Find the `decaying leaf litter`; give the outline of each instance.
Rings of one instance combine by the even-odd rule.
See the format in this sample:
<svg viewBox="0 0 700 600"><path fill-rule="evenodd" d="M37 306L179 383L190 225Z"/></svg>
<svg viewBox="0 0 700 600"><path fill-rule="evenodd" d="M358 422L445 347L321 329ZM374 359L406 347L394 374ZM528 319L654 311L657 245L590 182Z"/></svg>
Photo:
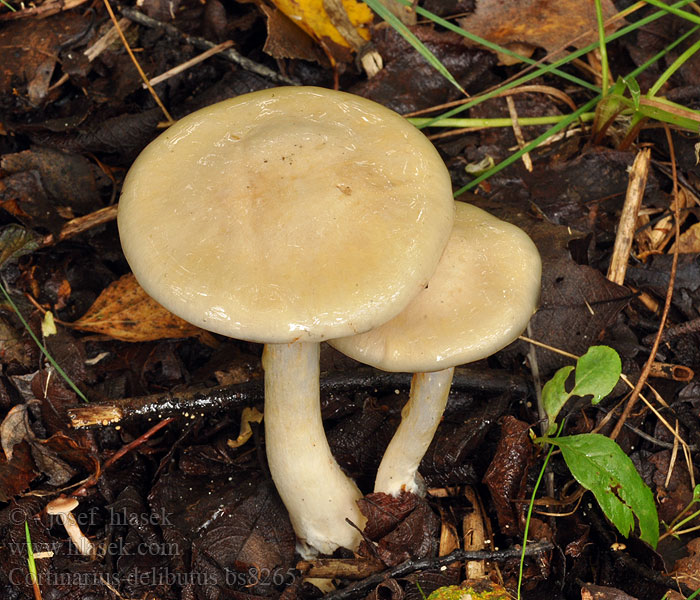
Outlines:
<svg viewBox="0 0 700 600"><path fill-rule="evenodd" d="M543 257L542 301L524 340L458 373L443 420L420 469L429 490L427 497L366 495L362 509L368 521L360 554L301 562L294 552L294 533L265 469L263 432L243 411L262 404L260 347L189 331L143 297L128 273L112 219L123 177L136 155L170 121L216 101L286 82L340 88L372 99L404 114L434 118L463 98L459 85L472 97L514 80L529 62L561 60L597 41L594 3L513 2L505 13L495 1L418 3L417 12L395 7L398 17L459 84L447 82L400 34L358 3L252 3L153 1L113 8L125 40L120 39L103 3L0 4L0 202L2 281L17 311L4 299L2 314L0 512L2 597L36 597L27 568L26 520L43 597L137 598L318 597L320 589L337 598L421 597L440 587L482 577L515 593L528 503L544 456L528 431L540 432L535 390L594 344L616 348L632 388L642 375L648 383L618 428L630 389L621 383L596 407L580 397L566 405L566 435L612 432L654 494L659 521L670 526L694 515L700 422L696 373L699 369L697 135L648 118L631 137L622 120L608 125L583 117L526 156L459 196L528 231ZM685 522L676 538L663 526L656 551L636 536L622 537L555 453L535 500L521 594L528 598L682 598L698 589L696 518ZM588 50L549 74L539 75L454 117L476 119L455 132L442 126L427 128L459 189L548 130L551 124L526 125L528 118L561 117L591 102L601 85L601 53ZM367 494L407 397L409 378L368 370L326 347L322 353L323 411L329 441L339 463ZM643 95L697 39L687 18L666 14L606 45L612 79L631 73L687 33L691 34L633 78ZM46 516L45 504L60 494L77 496L76 519L99 549L96 559L77 555L60 523ZM698 108L698 57L690 52L657 94L689 109ZM601 3L609 37L654 13L659 7ZM522 58L495 52L425 18L426 10ZM84 405L44 356L18 318L18 312L66 375L91 402ZM642 148L650 148L646 182L632 199L630 170ZM631 245L622 275L609 272L619 231L630 231ZM150 93L126 51L125 39L148 78L176 70ZM383 68L370 77L356 57L379 56ZM486 552L490 560L464 554L441 560L453 551ZM236 444L246 421L253 431L247 442ZM622 218L631 202L639 202L628 224ZM212 48L208 56L186 68L177 68ZM482 127L498 117L511 126ZM644 368L658 338L654 361Z"/></svg>

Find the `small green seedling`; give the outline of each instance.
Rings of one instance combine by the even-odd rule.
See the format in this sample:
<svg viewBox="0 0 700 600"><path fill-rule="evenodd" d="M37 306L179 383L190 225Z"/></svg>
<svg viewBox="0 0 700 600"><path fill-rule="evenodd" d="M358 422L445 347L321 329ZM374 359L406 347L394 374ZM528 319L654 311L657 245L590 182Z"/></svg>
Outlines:
<svg viewBox="0 0 700 600"><path fill-rule="evenodd" d="M555 420L566 403L572 396L585 397L590 396L594 405L611 392L617 383L621 373L621 364L619 356L613 349L605 346L590 347L575 365L561 368L543 388L543 405L549 421L549 426L545 435L534 439L535 443L550 447L530 502L524 538L518 593L519 598L527 535L536 492L554 447L559 449L571 473L581 486L593 493L602 510L623 536L628 537L638 519L640 538L655 548L659 538L659 522L653 494L640 476L631 460L616 442L600 434L581 434L569 436L560 436L564 424L556 425ZM566 385L573 373L574 386L568 391Z"/></svg>
<svg viewBox="0 0 700 600"><path fill-rule="evenodd" d="M612 391L619 379L621 372L621 362L618 354L613 349L606 346L593 346L577 362L576 367L572 366L563 367L557 371L550 381L545 384L542 391L543 404L550 424L546 435L552 435L556 429L555 421L560 411L568 400L573 396L585 397L590 395L593 406L597 404ZM565 387L566 381L575 370L575 383L571 391L567 391Z"/></svg>
<svg viewBox="0 0 700 600"><path fill-rule="evenodd" d="M546 435L535 440L542 445L550 444L559 448L574 478L585 488L593 493L601 508L623 536L628 537L634 526L634 516L638 520L641 538L655 548L659 535L659 523L653 494L640 476L631 460L616 442L600 434L583 434L561 437L555 434L557 427L554 421L565 403L573 396L592 396L592 403L596 404L613 390L621 374L621 364L619 356L613 349L605 346L596 346L590 348L577 362L576 367L568 366L559 370L543 389L543 404L550 424ZM570 392L566 390L566 381L574 371L574 385Z"/></svg>

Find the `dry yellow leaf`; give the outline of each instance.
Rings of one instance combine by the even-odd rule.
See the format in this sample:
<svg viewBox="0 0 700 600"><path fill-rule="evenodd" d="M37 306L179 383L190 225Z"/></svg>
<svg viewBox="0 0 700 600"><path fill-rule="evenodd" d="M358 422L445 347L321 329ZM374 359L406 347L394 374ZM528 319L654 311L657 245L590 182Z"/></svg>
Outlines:
<svg viewBox="0 0 700 600"><path fill-rule="evenodd" d="M252 435L252 429L250 423L261 423L264 415L254 407L246 407L242 412L240 430L239 435L236 440L227 439L227 445L231 448L238 448L248 441Z"/></svg>
<svg viewBox="0 0 700 600"><path fill-rule="evenodd" d="M75 322L67 324L76 329L103 334L119 340L133 342L151 341L170 338L198 337L205 343L214 342L211 334L188 323L168 311L145 293L132 274L127 274L108 286L100 295L84 316Z"/></svg>
<svg viewBox="0 0 700 600"><path fill-rule="evenodd" d="M678 243L678 249L679 253L696 253L700 252L700 223L695 223L688 228L680 237ZM669 251L669 254L673 252L676 244L674 244Z"/></svg>
<svg viewBox="0 0 700 600"><path fill-rule="evenodd" d="M337 61L345 61L350 60L351 53L370 39L369 26L373 19L373 13L366 4L351 0L272 0L273 4L303 30L319 43L331 59ZM343 30L342 34L339 28Z"/></svg>

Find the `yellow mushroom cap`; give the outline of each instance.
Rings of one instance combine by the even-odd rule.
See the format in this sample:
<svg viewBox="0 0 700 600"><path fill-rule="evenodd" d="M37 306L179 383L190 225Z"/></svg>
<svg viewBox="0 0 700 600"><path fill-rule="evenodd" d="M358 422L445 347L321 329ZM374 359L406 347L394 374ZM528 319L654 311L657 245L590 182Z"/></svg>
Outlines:
<svg viewBox="0 0 700 600"><path fill-rule="evenodd" d="M515 340L525 328L537 305L540 290L541 262L537 249L526 233L517 227L501 220L474 206L458 202L454 229L442 258L428 286L399 315L382 325L363 334L332 340L331 344L345 354L359 361L387 371L431 372L478 360L492 354Z"/></svg>
<svg viewBox="0 0 700 600"><path fill-rule="evenodd" d="M194 324L217 333L257 342L318 341L368 330L398 314L421 289L433 273L450 233L455 212L449 175L435 148L421 133L393 111L371 101L350 94L311 87L285 87L250 93L204 108L180 120L151 143L134 162L125 181L117 215L123 251L137 279L147 293L172 312Z"/></svg>

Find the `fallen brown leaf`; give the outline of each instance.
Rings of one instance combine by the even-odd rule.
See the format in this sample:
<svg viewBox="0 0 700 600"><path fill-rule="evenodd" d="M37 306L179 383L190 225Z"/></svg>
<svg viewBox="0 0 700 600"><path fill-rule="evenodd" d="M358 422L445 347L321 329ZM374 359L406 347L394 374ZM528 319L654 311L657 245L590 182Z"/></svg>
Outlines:
<svg viewBox="0 0 700 600"><path fill-rule="evenodd" d="M171 313L146 294L132 274L127 274L111 284L103 291L85 315L78 320L67 325L80 330L103 334L118 340L134 342L150 341L171 338L199 337L202 341L211 343L213 339L210 334L190 324Z"/></svg>
<svg viewBox="0 0 700 600"><path fill-rule="evenodd" d="M675 577L687 584L691 588L696 589L700 584L700 538L693 538L687 545L688 556L680 559L675 564L673 573Z"/></svg>
<svg viewBox="0 0 700 600"><path fill-rule="evenodd" d="M483 479L491 494L496 510L498 520L501 530L511 535L518 535L520 522L519 515L521 505L514 502L519 499L522 485L526 477L532 450L528 435L529 425L509 415L503 418L501 436L495 455Z"/></svg>
<svg viewBox="0 0 700 600"><path fill-rule="evenodd" d="M30 445L25 441L23 441L13 447L13 453L12 457L9 461L5 460L4 455L0 456L0 501L7 502L13 497L26 490L31 482L38 476L31 454Z"/></svg>
<svg viewBox="0 0 700 600"><path fill-rule="evenodd" d="M404 491L397 497L378 492L367 495L358 501L361 512L367 517L364 535L376 543L371 549L366 541L362 542L359 553L368 556L375 556L388 566L394 566L406 560L421 558L434 554L437 549L436 537L439 530L440 520L423 498Z"/></svg>
<svg viewBox="0 0 700 600"><path fill-rule="evenodd" d="M507 2L500 0L479 0L473 14L458 21L461 27L494 43L513 49L521 54L530 54L535 47L543 47L549 52L556 51L567 45L582 47L597 39L597 24L594 3L575 0L518 0ZM606 20L617 12L611 0L601 0L603 17ZM621 19L617 25L607 30L612 32L623 23Z"/></svg>

